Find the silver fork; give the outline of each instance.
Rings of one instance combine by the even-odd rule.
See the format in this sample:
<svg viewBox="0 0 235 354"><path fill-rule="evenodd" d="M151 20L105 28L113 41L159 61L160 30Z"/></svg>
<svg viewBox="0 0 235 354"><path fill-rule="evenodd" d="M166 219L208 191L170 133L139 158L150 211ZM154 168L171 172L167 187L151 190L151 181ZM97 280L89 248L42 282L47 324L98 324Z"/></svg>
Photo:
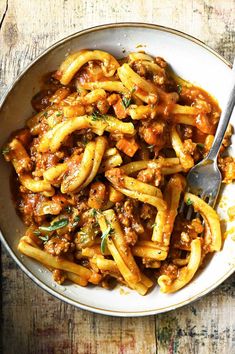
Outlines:
<svg viewBox="0 0 235 354"><path fill-rule="evenodd" d="M214 207L219 193L222 179L217 163L217 159L220 148L235 104L235 60L234 60L232 72L231 85L230 93L226 104L222 112L217 129L213 143L209 153L202 161L193 167L190 171L187 176L187 184L186 191L194 194L199 196L211 206ZM190 220L192 216L193 210L192 206L189 206L185 212L185 204L183 200L180 207L180 212L186 214L186 219Z"/></svg>

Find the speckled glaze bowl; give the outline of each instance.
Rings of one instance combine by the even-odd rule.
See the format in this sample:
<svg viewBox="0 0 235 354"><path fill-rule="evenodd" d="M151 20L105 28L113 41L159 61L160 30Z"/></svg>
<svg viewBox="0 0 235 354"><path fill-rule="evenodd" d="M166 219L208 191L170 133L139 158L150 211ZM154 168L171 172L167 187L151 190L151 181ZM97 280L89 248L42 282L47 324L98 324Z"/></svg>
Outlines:
<svg viewBox="0 0 235 354"><path fill-rule="evenodd" d="M0 115L0 146L4 143L11 132L24 126L26 118L32 115L31 98L40 88L40 79L44 73L55 70L68 53L84 48L101 49L110 52L117 57L121 57L130 51L143 50L152 55L164 57L171 65L178 75L204 88L214 96L222 108L225 100L227 84L231 75L229 63L218 54L198 40L178 31L155 25L136 23L121 23L100 26L85 30L74 34L56 43L47 50L35 60L31 64L16 80L2 100ZM234 222L225 221L227 229L231 230L224 243L222 251L214 254L211 260L199 271L194 279L184 288L174 294L161 294L157 285L148 295L142 297L132 290L119 286L114 290L110 291L97 287L89 287L83 288L73 284L68 284L61 286L54 283L50 272L37 262L21 255L17 249L17 243L25 228L15 211L11 195L9 183L10 167L1 156L0 165L0 209L1 241L12 257L24 272L36 283L51 294L75 306L88 310L108 315L121 316L142 316L156 314L174 309L187 304L210 292L232 274L235 267L235 243L232 239L232 229ZM226 220L226 208L234 202L235 189L234 185L227 185L221 192L222 198L218 208L221 218ZM233 136L233 144L230 150L235 157L235 140ZM235 120L233 115L233 124Z"/></svg>

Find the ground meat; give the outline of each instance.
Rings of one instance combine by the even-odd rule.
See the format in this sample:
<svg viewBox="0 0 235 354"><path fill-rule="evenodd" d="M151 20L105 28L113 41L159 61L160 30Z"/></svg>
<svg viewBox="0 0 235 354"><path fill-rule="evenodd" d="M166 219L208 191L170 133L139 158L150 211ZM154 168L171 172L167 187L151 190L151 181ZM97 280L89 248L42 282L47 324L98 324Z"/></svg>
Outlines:
<svg viewBox="0 0 235 354"><path fill-rule="evenodd" d="M211 105L209 104L211 103L206 102L203 96L201 94L197 97L199 98L195 98L193 106L197 108L201 111L205 113L210 113L212 109Z"/></svg>
<svg viewBox="0 0 235 354"><path fill-rule="evenodd" d="M167 138L167 126L166 122L159 120L158 121L152 122L143 122L139 129L139 133L142 138L144 139L147 144L152 145L163 146L166 144Z"/></svg>
<svg viewBox="0 0 235 354"><path fill-rule="evenodd" d="M146 183L154 184L155 186L159 186L161 181L162 177L160 169L156 168L148 168L144 170L143 170L138 173L137 178L138 180L143 182Z"/></svg>
<svg viewBox="0 0 235 354"><path fill-rule="evenodd" d="M194 152L196 147L196 143L193 143L191 139L186 139L188 140L185 140L183 144L184 146L184 152L187 154L193 155Z"/></svg>
<svg viewBox="0 0 235 354"><path fill-rule="evenodd" d="M53 236L48 242L46 242L44 247L46 252L54 256L57 256L71 252L75 249L75 246L73 242L70 242L63 238L61 238L57 236Z"/></svg>
<svg viewBox="0 0 235 354"><path fill-rule="evenodd" d="M235 179L235 159L231 157L223 157L225 158L220 157L218 160L218 164L222 174L223 178L223 182L227 184L230 183L232 183Z"/></svg>
<svg viewBox="0 0 235 354"><path fill-rule="evenodd" d="M17 198L16 203L17 208L22 216L23 220L26 225L30 225L30 224L34 223L35 219L34 218L34 214L36 206L39 201L40 197L40 195L35 193L20 193L20 198Z"/></svg>
<svg viewBox="0 0 235 354"><path fill-rule="evenodd" d="M58 269L54 269L52 272L54 281L55 281L59 284L63 284L66 279L66 275L65 274L62 270Z"/></svg>
<svg viewBox="0 0 235 354"><path fill-rule="evenodd" d="M53 91L49 90L43 90L38 93L32 98L31 103L34 109L38 112L39 112L44 109L50 105L51 105L50 99L51 95L52 97Z"/></svg>
<svg viewBox="0 0 235 354"><path fill-rule="evenodd" d="M167 63L164 59L160 57L156 57L155 60L158 65L162 68L165 69L166 68L168 64Z"/></svg>
<svg viewBox="0 0 235 354"><path fill-rule="evenodd" d="M231 145L231 137L233 133L233 128L231 124L230 123L227 129L222 143L225 148Z"/></svg>
<svg viewBox="0 0 235 354"><path fill-rule="evenodd" d="M178 267L172 263L164 262L162 265L158 274L161 275L166 275L170 277L172 281L176 279L178 275Z"/></svg>
<svg viewBox="0 0 235 354"><path fill-rule="evenodd" d="M134 246L138 239L138 236L134 230L133 231L131 227L125 227L124 229L125 235L125 239L127 243L128 244Z"/></svg>
<svg viewBox="0 0 235 354"><path fill-rule="evenodd" d="M123 180L124 173L122 169L120 168L115 168L108 170L105 174L106 178L115 185L118 185L120 187L124 187Z"/></svg>
<svg viewBox="0 0 235 354"><path fill-rule="evenodd" d="M188 125L184 125L181 130L182 132L182 138L183 140L190 139L193 137L193 127L192 127Z"/></svg>
<svg viewBox="0 0 235 354"><path fill-rule="evenodd" d="M143 204L141 207L140 213L140 217L144 220L146 220L154 218L156 215L156 209L152 206L147 204Z"/></svg>
<svg viewBox="0 0 235 354"><path fill-rule="evenodd" d="M127 241L128 245L129 243L133 245L137 240L137 236L138 234L142 234L144 233L144 229L141 223L138 210L138 204L139 203L134 200L128 199L124 202L116 203L116 205L115 210L116 208L118 218L124 228L126 241Z"/></svg>
<svg viewBox="0 0 235 354"><path fill-rule="evenodd" d="M161 86L165 84L166 82L166 77L164 76L162 76L158 74L159 75L153 75L153 80L155 84Z"/></svg>
<svg viewBox="0 0 235 354"><path fill-rule="evenodd" d="M91 184L89 195L88 204L90 208L101 209L102 206L105 200L107 191L104 183L98 181Z"/></svg>

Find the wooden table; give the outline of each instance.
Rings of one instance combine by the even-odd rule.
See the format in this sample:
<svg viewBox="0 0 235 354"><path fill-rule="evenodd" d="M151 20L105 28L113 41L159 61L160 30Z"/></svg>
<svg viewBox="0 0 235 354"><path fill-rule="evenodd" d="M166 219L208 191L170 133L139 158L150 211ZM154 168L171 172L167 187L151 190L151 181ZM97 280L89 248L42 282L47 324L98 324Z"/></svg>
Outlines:
<svg viewBox="0 0 235 354"><path fill-rule="evenodd" d="M0 352L6 354L47 354L52 353L107 354L175 353L198 354L218 353L230 354L235 348L235 287L235 276L231 277L212 293L193 304L169 313L142 318L116 318L93 314L87 311L79 310L56 299L42 290L24 275L6 253L2 249L1 264L1 339ZM215 49L227 59L231 60L234 54L235 35L234 31L235 9L235 2L231 0L215 1L211 0L155 0L138 0L134 1L120 0L103 1L99 0L0 0L0 81L0 93L3 93L17 75L40 53L51 44L67 35L84 28L103 23L126 21L150 22L172 27L197 37Z"/></svg>

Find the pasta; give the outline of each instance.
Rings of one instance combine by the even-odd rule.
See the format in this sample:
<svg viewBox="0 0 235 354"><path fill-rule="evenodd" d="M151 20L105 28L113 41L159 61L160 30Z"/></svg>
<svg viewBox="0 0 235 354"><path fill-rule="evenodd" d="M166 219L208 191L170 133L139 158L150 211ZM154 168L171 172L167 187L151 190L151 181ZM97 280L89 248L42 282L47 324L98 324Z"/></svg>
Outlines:
<svg viewBox="0 0 235 354"><path fill-rule="evenodd" d="M67 56L57 71L45 80L43 92L31 99L36 114L27 120L26 127L13 133L2 149L6 161L11 162L14 168L14 194L17 209L28 228L19 241L18 248L21 253L43 264L52 272L54 280L61 284L67 280L84 287L90 283L110 289L119 282L144 295L157 283L163 293L171 293L179 290L191 281L208 253L219 251L222 246L219 216L205 201L186 191L186 177L190 168L208 153L215 133L221 110L215 100L203 90L178 77L167 67L167 63L160 57L155 58L143 52L133 52L120 61L109 53L99 50L82 50ZM219 164L225 184L235 179L235 162L233 158L219 155ZM194 208L194 217L189 222L179 208L182 199ZM221 153L227 145L232 132L229 128Z"/></svg>

